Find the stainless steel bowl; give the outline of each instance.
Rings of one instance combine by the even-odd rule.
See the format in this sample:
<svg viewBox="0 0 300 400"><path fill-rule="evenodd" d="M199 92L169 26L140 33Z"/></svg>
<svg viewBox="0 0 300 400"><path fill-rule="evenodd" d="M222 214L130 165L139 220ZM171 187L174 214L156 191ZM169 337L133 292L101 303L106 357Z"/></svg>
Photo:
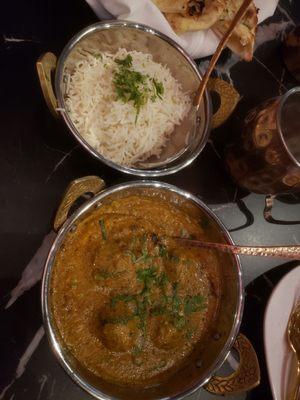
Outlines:
<svg viewBox="0 0 300 400"><path fill-rule="evenodd" d="M118 164L104 157L91 146L81 135L73 123L68 113L65 100L67 87L66 77L74 67L74 63L78 57L78 50L84 46L102 51L117 52L119 48L125 48L130 51L135 50L152 54L154 61L161 63L169 68L172 74L181 84L184 92L194 93L198 87L201 79L201 75L195 63L179 45L163 34L147 26L131 22L120 21L98 22L84 29L73 37L65 47L60 56L57 63L55 78L55 94L57 101L52 99L52 103L62 116L65 122L76 139L88 152L101 161L113 168L129 174L147 177L160 176L174 173L189 165L197 157L204 147L208 139L211 124L212 110L210 96L207 90L198 114L198 119L194 114L192 119L187 118L178 126L174 130L167 145L158 159L154 157L150 158L144 162L137 163L134 167L129 167ZM51 65L51 69L55 69L55 65ZM44 87L48 84L44 82Z"/></svg>
<svg viewBox="0 0 300 400"><path fill-rule="evenodd" d="M232 391L247 390L259 383L259 369L256 357L251 345L246 338L242 337L242 345L238 344L236 348L240 354L240 362L249 365L241 365L236 374L226 378L213 376L225 360L236 339L240 325L243 307L243 288L241 268L239 258L230 254L216 253L220 262L223 286L219 313L214 326L212 335L190 356L189 361L167 381L155 387L137 388L113 385L96 377L81 366L67 349L56 327L51 307L51 277L55 258L68 232L74 228L78 222L84 220L95 207L99 207L113 200L134 194L161 198L180 207L195 218L206 215L217 230L220 242L234 243L231 238L226 228L209 208L196 197L174 186L159 182L140 181L118 185L106 190L101 191L88 201L66 221L68 211L77 197L86 192L98 192L103 186L103 182L96 177L86 177L73 182L67 191L61 206L58 211L55 225L57 229L64 222L50 251L45 267L42 285L42 307L45 328L53 350L63 367L76 383L96 398L101 400L126 399L132 400L137 399L179 399L205 385L208 390L222 394Z"/></svg>

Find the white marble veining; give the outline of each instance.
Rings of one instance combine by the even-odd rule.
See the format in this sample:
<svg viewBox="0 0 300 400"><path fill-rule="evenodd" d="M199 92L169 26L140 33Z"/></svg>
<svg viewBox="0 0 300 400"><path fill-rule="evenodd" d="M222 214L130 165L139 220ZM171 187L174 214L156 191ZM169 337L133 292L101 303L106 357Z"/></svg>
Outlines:
<svg viewBox="0 0 300 400"><path fill-rule="evenodd" d="M266 24L262 24L261 26L258 26L255 42L255 50L262 45L277 38L281 38L283 37L286 30L296 25L295 24L292 20L287 20L289 21L283 21Z"/></svg>
<svg viewBox="0 0 300 400"><path fill-rule="evenodd" d="M5 309L8 309L23 293L31 288L41 279L44 265L50 249L54 240L56 236L55 232L51 231L44 239L41 246L37 251L31 260L25 268L23 272L20 280L15 288L11 292L10 300L8 302L5 307Z"/></svg>
<svg viewBox="0 0 300 400"><path fill-rule="evenodd" d="M211 207L212 211L217 212L222 211L222 210L231 208L235 207L235 204L233 203L225 203L227 204L215 205L210 205L210 209Z"/></svg>
<svg viewBox="0 0 300 400"><path fill-rule="evenodd" d="M212 149L216 155L219 159L222 159L221 155L220 155L215 146L212 140L213 139L208 139L207 142L212 148Z"/></svg>
<svg viewBox="0 0 300 400"><path fill-rule="evenodd" d="M282 88L283 87L287 92L287 88L284 86L282 81L279 80L277 76L273 73L269 67L257 58L254 56L253 55L253 59L267 72L268 72L271 77L277 82L280 88Z"/></svg>
<svg viewBox="0 0 300 400"><path fill-rule="evenodd" d="M56 382L56 380L54 377L51 385L50 393L48 399L52 399L54 395L54 391Z"/></svg>
<svg viewBox="0 0 300 400"><path fill-rule="evenodd" d="M294 234L293 233L292 238L293 240L296 245L299 245L300 243L300 239Z"/></svg>
<svg viewBox="0 0 300 400"><path fill-rule="evenodd" d="M42 392L45 385L48 379L48 375L44 374L40 377L39 381L40 385L40 387L38 395L37 400L40 400L41 398Z"/></svg>
<svg viewBox="0 0 300 400"><path fill-rule="evenodd" d="M20 38L9 36L3 35L3 39L4 43L10 43L8 44L15 43L20 43L29 42L40 43L40 41L35 39L29 38Z"/></svg>
<svg viewBox="0 0 300 400"><path fill-rule="evenodd" d="M26 366L34 352L38 346L43 337L45 333L43 326L41 326L36 333L20 359L16 370L15 375L11 382L4 388L0 394L0 399L4 399L4 397L6 393L9 389L15 382L18 379L22 376L25 370Z"/></svg>
<svg viewBox="0 0 300 400"><path fill-rule="evenodd" d="M47 177L45 181L45 183L49 183L48 182L51 178L53 175L58 169L65 161L69 156L71 156L74 151L79 148L79 145L74 146L69 152L65 153L64 154L64 155L55 165L50 173Z"/></svg>
<svg viewBox="0 0 300 400"><path fill-rule="evenodd" d="M293 22L293 19L288 12L282 5L278 4L277 9L281 14L283 16L288 20ZM296 0L290 0L290 3L293 3L291 2Z"/></svg>
<svg viewBox="0 0 300 400"><path fill-rule="evenodd" d="M17 367L15 377L17 379L21 377L25 370L26 366L32 355L38 346L45 333L43 326L41 326L36 333L20 359L20 360Z"/></svg>

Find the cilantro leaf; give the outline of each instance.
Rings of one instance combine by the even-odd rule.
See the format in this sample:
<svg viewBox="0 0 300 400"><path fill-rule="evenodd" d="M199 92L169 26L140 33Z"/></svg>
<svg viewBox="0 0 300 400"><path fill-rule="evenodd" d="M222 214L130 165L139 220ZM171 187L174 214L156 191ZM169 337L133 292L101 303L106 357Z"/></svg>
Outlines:
<svg viewBox="0 0 300 400"><path fill-rule="evenodd" d="M206 307L204 302L205 298L201 295L196 295L194 296L188 296L185 298L184 307L184 311L186 315L188 315L194 312L202 311Z"/></svg>
<svg viewBox="0 0 300 400"><path fill-rule="evenodd" d="M115 307L117 303L122 301L126 303L133 301L136 301L136 296L127 294L118 294L112 298L111 301L111 306L114 307Z"/></svg>
<svg viewBox="0 0 300 400"><path fill-rule="evenodd" d="M125 103L132 101L133 105L136 110L136 121L142 106L145 105L149 98L154 102L158 96L161 100L164 89L162 82L158 82L155 78L150 79L149 74L143 74L140 72L132 69L132 57L129 53L124 59L117 59L113 60L119 65L119 69L114 72L114 78L113 82L115 87L117 98Z"/></svg>
<svg viewBox="0 0 300 400"><path fill-rule="evenodd" d="M99 219L101 220L99 221L102 235L103 240L107 240L107 233L104 221L103 219Z"/></svg>
<svg viewBox="0 0 300 400"><path fill-rule="evenodd" d="M131 55L129 54L123 59L117 59L117 58L114 60L116 63L125 67L130 67L132 66L132 62L133 60Z"/></svg>
<svg viewBox="0 0 300 400"><path fill-rule="evenodd" d="M157 97L160 97L158 98L162 99L162 96L164 92L164 87L162 83L163 82L158 82L154 77L152 80L156 93Z"/></svg>

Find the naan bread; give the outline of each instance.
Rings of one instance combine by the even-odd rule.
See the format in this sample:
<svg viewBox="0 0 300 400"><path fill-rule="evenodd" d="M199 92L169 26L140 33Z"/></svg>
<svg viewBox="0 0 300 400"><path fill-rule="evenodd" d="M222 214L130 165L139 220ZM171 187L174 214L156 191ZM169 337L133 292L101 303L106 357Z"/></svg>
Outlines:
<svg viewBox="0 0 300 400"><path fill-rule="evenodd" d="M201 30L208 29L214 25L218 21L224 10L225 5L223 0L193 0L188 2L188 7L186 13L166 13L165 16L171 26L176 33L183 33L189 31L196 31Z"/></svg>
<svg viewBox="0 0 300 400"><path fill-rule="evenodd" d="M246 13L241 21L235 29L227 45L232 51L240 56L247 61L252 61L255 39L256 32L258 21L257 10L253 2L251 4ZM238 10L242 4L243 0L224 0L225 7L219 21L215 23L212 29L220 38L225 34Z"/></svg>
<svg viewBox="0 0 300 400"><path fill-rule="evenodd" d="M152 0L152 1L160 10L161 11L165 13L184 13L186 12L188 8L188 4L189 0Z"/></svg>

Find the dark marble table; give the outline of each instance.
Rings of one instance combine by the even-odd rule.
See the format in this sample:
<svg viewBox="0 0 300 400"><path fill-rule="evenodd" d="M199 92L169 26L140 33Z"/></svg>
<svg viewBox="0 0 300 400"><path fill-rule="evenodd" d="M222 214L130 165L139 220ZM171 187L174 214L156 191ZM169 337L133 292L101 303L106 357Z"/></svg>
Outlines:
<svg viewBox="0 0 300 400"><path fill-rule="evenodd" d="M40 270L35 264L31 264L32 275L27 275L25 281L28 288L9 308L5 308L10 298L10 293L18 283L23 271L41 244L46 234L51 231L54 213L64 190L69 182L76 177L94 174L103 177L108 185L131 179L97 162L77 145L62 122L54 120L47 108L42 97L35 69L35 61L42 52L49 50L59 54L67 40L82 28L96 21L96 17L83 0L31 0L27 1L6 2L2 4L1 21L1 123L0 172L1 176L0 195L0 261L0 399L12 400L35 399L87 399L91 398L70 380L58 364L50 350L43 330L40 306ZM219 63L216 73L234 84L243 97L235 113L225 125L212 133L210 142L192 166L177 174L162 180L172 183L196 194L209 205L232 232L232 236L237 243L257 244L300 243L299 225L271 225L265 222L262 215L264 196L246 193L235 186L225 172L222 156L222 147L230 138L248 109L262 100L279 94L297 84L285 69L280 52L280 43L284 34L300 21L300 1L281 1L275 15L258 28L258 45L253 63L238 62L237 58L226 51ZM266 302L273 287L283 275L298 264L264 259L250 259L242 258L242 265L247 294L242 329L252 341L259 357L262 371L262 379L259 387L246 395L231 396L227 399L271 399L263 348L263 316ZM300 195L277 200L274 213L284 219L300 219ZM200 390L189 399L209 399L216 398ZM205 67L205 60L200 60L199 67Z"/></svg>

